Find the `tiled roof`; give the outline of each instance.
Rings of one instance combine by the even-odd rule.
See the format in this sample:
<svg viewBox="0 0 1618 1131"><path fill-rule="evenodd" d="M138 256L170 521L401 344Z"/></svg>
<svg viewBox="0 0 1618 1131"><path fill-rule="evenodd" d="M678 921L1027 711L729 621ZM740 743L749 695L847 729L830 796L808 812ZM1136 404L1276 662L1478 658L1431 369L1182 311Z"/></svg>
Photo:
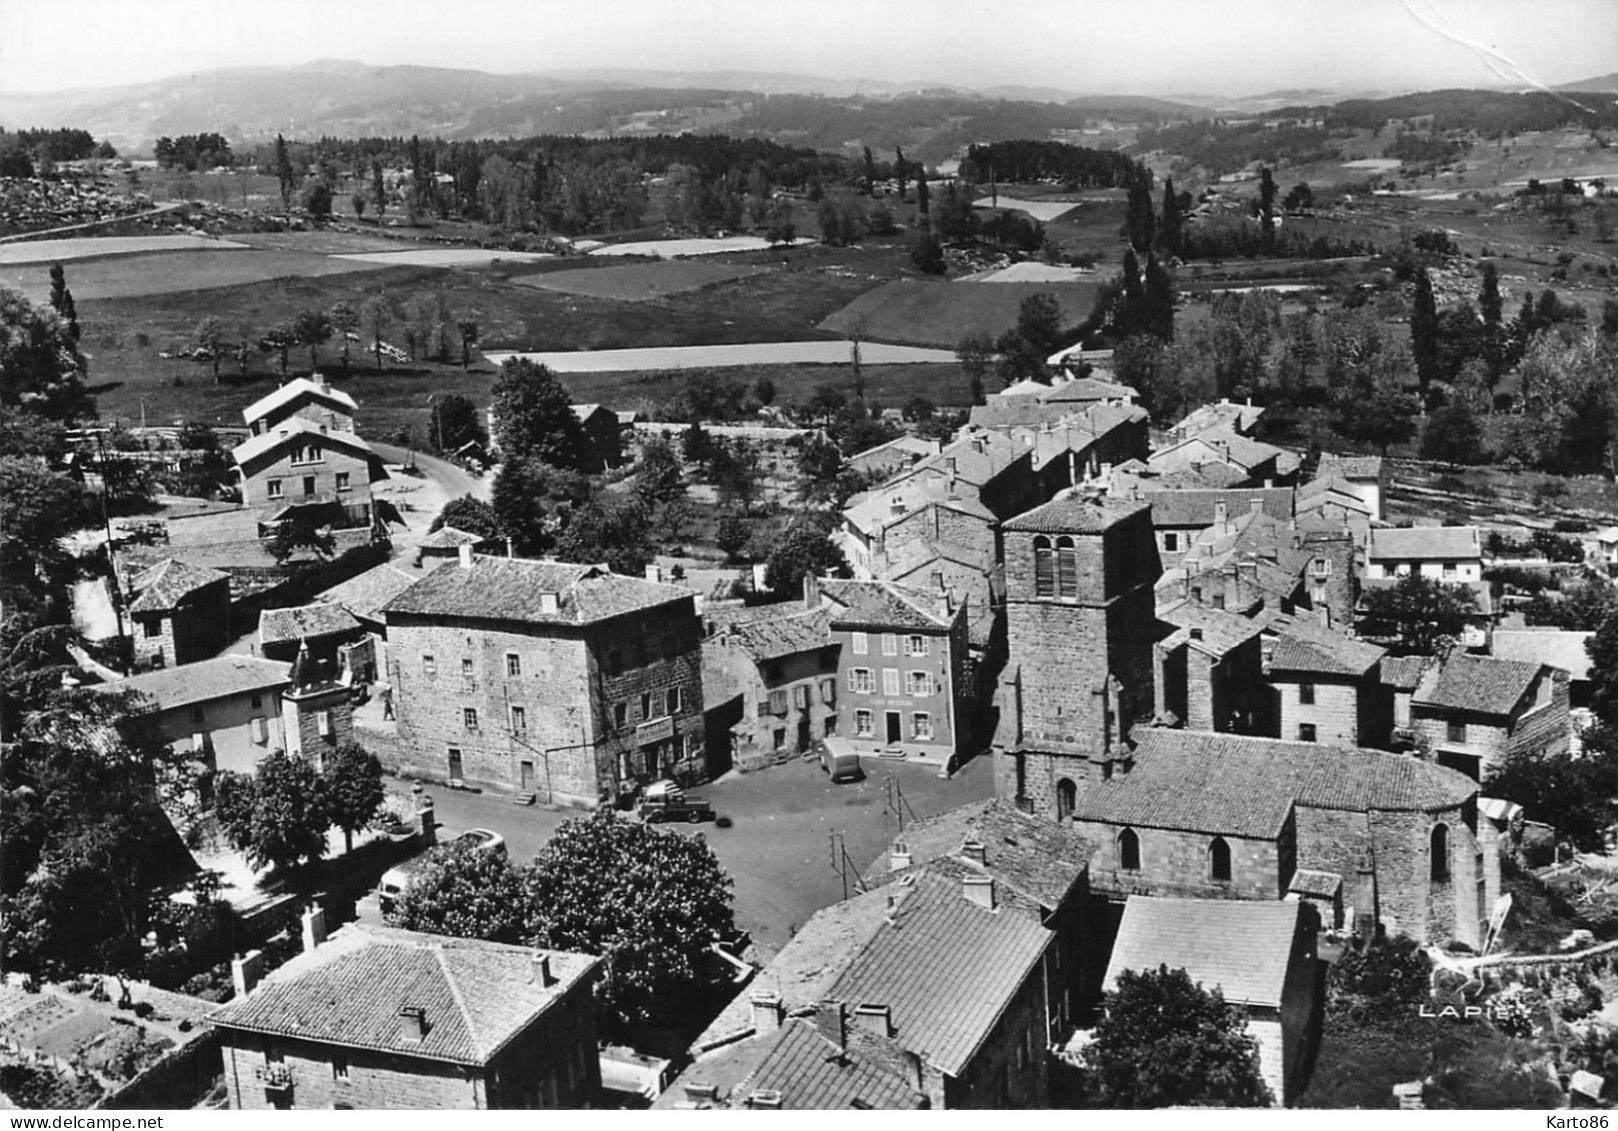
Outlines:
<svg viewBox="0 0 1618 1131"><path fill-rule="evenodd" d="M260 646L291 642L317 637L357 632L361 627L353 614L341 606L330 604L314 604L300 607L263 610L260 615L258 630Z"/></svg>
<svg viewBox="0 0 1618 1131"><path fill-rule="evenodd" d="M1141 501L1109 498L1087 499L1078 490L1070 489L1051 501L1015 517L1004 524L1004 530L1058 533L1087 534L1101 533L1129 517L1146 509L1150 504Z"/></svg>
<svg viewBox="0 0 1618 1131"><path fill-rule="evenodd" d="M829 996L855 1005L866 1004L890 1007L896 1040L906 1049L926 1057L944 1073L958 1076L981 1045L1054 937L1032 917L989 910L969 900L959 882L924 872L869 943L840 976ZM999 892L1001 901L1015 897Z"/></svg>
<svg viewBox="0 0 1618 1131"><path fill-rule="evenodd" d="M1136 390L1129 386L1102 380L1091 376L1056 384L1041 398L1048 403L1076 402L1085 403L1120 398L1134 399L1138 395Z"/></svg>
<svg viewBox="0 0 1618 1131"><path fill-rule="evenodd" d="M1175 425L1174 431L1182 435L1195 435L1213 428L1227 427L1233 424L1245 430L1251 428L1265 411L1261 406L1224 402L1200 406Z"/></svg>
<svg viewBox="0 0 1618 1131"><path fill-rule="evenodd" d="M1442 663L1428 670L1413 697L1412 704L1495 715L1510 715L1541 672L1541 664L1474 655L1456 650Z"/></svg>
<svg viewBox="0 0 1618 1131"><path fill-rule="evenodd" d="M1413 691L1419 684L1423 674L1429 664L1433 662L1433 657L1416 655L1410 656L1388 656L1383 659L1380 671L1382 684L1398 690Z"/></svg>
<svg viewBox="0 0 1618 1131"><path fill-rule="evenodd" d="M361 619L376 622L383 621L382 607L391 599L420 580L422 574L402 569L388 562L384 562L316 595L317 600L343 607Z"/></svg>
<svg viewBox="0 0 1618 1131"><path fill-rule="evenodd" d="M1155 527L1207 527L1215 523L1218 504L1225 504L1227 519L1234 519L1252 510L1255 504L1266 514L1283 521L1293 517L1293 492L1291 488L1238 488L1221 490L1195 489L1168 489L1143 491L1141 497L1152 505L1152 522Z"/></svg>
<svg viewBox="0 0 1618 1131"><path fill-rule="evenodd" d="M822 1035L813 1018L789 1018L754 1072L731 1092L730 1107L741 1107L755 1090L780 1091L783 1110L824 1110L852 1108L856 1103L874 1110L912 1110L926 1106L926 1095L916 1090L914 1076L908 1078L900 1067L905 1059L894 1041L861 1032L851 1016L847 1019L846 1044L841 1048ZM877 1045L889 1046L888 1056L874 1055Z"/></svg>
<svg viewBox="0 0 1618 1131"><path fill-rule="evenodd" d="M946 611L944 599L937 593L888 581L856 581L836 579L820 579L820 592L833 603L830 621L834 627L865 627L881 629L923 628L937 630L951 627L959 615L959 607Z"/></svg>
<svg viewBox="0 0 1618 1131"><path fill-rule="evenodd" d="M1490 649L1496 658L1546 665L1567 671L1573 680L1584 681L1590 678L1591 661L1586 646L1593 632L1547 630L1502 630L1494 631Z"/></svg>
<svg viewBox="0 0 1618 1131"><path fill-rule="evenodd" d="M1461 773L1408 756L1353 748L1206 732L1151 729L1141 732L1134 768L1126 775L1093 785L1075 810L1078 820L1268 839L1278 836L1294 804L1308 807L1353 811L1429 811L1456 806L1476 794L1477 784Z"/></svg>
<svg viewBox="0 0 1618 1131"><path fill-rule="evenodd" d="M897 873L891 869L891 852L885 852L866 870L866 883L871 886L886 884L943 856L965 860L963 845L971 839L984 847L983 872L1048 909L1059 908L1085 873L1094 847L1071 829L1022 813L1011 803L998 799L970 804L908 825L898 840L904 844L911 857L911 868Z"/></svg>
<svg viewBox="0 0 1618 1131"><path fill-rule="evenodd" d="M558 624L587 624L672 603L693 601L692 590L614 574L599 566L476 555L470 568L457 565L438 568L386 604L385 613ZM542 613L540 597L544 592L558 595L558 612Z"/></svg>
<svg viewBox="0 0 1618 1131"><path fill-rule="evenodd" d="M1482 558L1482 549L1478 527L1472 526L1436 527L1436 526L1407 528L1381 527L1371 529L1367 554L1370 560L1408 561L1469 560Z"/></svg>
<svg viewBox="0 0 1618 1131"><path fill-rule="evenodd" d="M595 414L602 411L608 411L613 417L615 424L617 420L617 413L606 410L600 403L579 403L570 405L570 408L580 423L586 422Z"/></svg>
<svg viewBox="0 0 1618 1131"><path fill-rule="evenodd" d="M276 409L306 396L327 401L351 414L357 410L357 404L347 393L328 386L322 386L304 377L294 379L249 405L243 411L244 420L249 425Z"/></svg>
<svg viewBox="0 0 1618 1131"><path fill-rule="evenodd" d="M1184 599L1178 603L1161 608L1157 612L1158 618L1177 629L1161 643L1170 650L1184 644L1221 657L1263 632L1263 626L1251 619L1232 612L1209 607Z"/></svg>
<svg viewBox="0 0 1618 1131"><path fill-rule="evenodd" d="M1152 455L1149 461L1150 467L1167 469L1197 462L1199 449L1207 448L1215 461L1228 463L1248 471L1280 456L1282 449L1247 437L1224 427L1214 427L1191 436Z"/></svg>
<svg viewBox="0 0 1618 1131"><path fill-rule="evenodd" d="M941 444L935 440L927 440L909 434L905 434L894 439L864 450L846 458L843 462L850 463L864 460L882 453L892 452L920 458L937 454L941 449Z"/></svg>
<svg viewBox="0 0 1618 1131"><path fill-rule="evenodd" d="M954 460L954 474L964 483L979 487L986 484L1019 459L1027 456L1027 449L1017 444L1003 432L974 430L963 432L937 454L920 461L906 474L917 474L928 471L947 473L948 461Z"/></svg>
<svg viewBox="0 0 1618 1131"><path fill-rule="evenodd" d="M301 418L291 418L278 423L268 432L251 437L231 450L231 455L238 466L244 466L257 457L291 444L317 440L324 446L346 448L369 460L378 459L369 445L355 434L350 432L323 430L321 426Z"/></svg>
<svg viewBox="0 0 1618 1131"><path fill-rule="evenodd" d="M1104 982L1105 989L1113 990L1122 971L1150 972L1164 965L1171 970L1184 969L1192 981L1209 990L1218 987L1228 1003L1280 1008L1302 909L1296 902L1162 898L1131 895L1126 901Z"/></svg>
<svg viewBox="0 0 1618 1131"><path fill-rule="evenodd" d="M1350 479L1359 478L1376 478L1380 476L1384 463L1380 456L1368 455L1343 455L1324 452L1320 457L1316 472L1316 479L1334 476Z"/></svg>
<svg viewBox="0 0 1618 1131"><path fill-rule="evenodd" d="M147 672L118 681L97 685L96 689L108 692L135 691L153 700L161 711L246 693L277 690L290 684L290 664L246 655L230 654L189 664Z"/></svg>
<svg viewBox="0 0 1618 1131"><path fill-rule="evenodd" d="M1343 883L1341 875L1323 871L1303 869L1297 869L1288 888L1289 892L1326 899L1336 899L1340 893Z"/></svg>
<svg viewBox="0 0 1618 1131"><path fill-rule="evenodd" d="M474 534L446 525L426 536L418 544L420 548L429 550L440 549L456 550L463 545L476 546L486 540Z"/></svg>
<svg viewBox="0 0 1618 1131"><path fill-rule="evenodd" d="M1283 632L1275 644L1270 663L1271 672L1281 671L1354 676L1362 676L1387 654L1385 649L1354 639L1301 617Z"/></svg>
<svg viewBox="0 0 1618 1131"><path fill-rule="evenodd" d="M593 976L600 958L557 951L547 952L553 981L548 987L533 977L533 948L354 924L339 931L313 951L299 955L267 977L257 988L211 1015L214 1026L480 1067L581 981ZM411 1007L425 1010L426 1034L420 1041L405 1037L399 1010Z"/></svg>
<svg viewBox="0 0 1618 1131"><path fill-rule="evenodd" d="M132 588L139 592L139 596L128 608L133 613L166 611L176 608L185 596L215 582L228 579L229 575L207 567L197 566L170 558L139 573L131 581Z"/></svg>
<svg viewBox="0 0 1618 1131"><path fill-rule="evenodd" d="M789 605L792 614L765 620L755 620L735 623L718 632L713 639L717 644L735 647L743 651L757 664L789 656L830 647L834 642L830 634L830 613L823 608L807 612L796 606Z"/></svg>
<svg viewBox="0 0 1618 1131"><path fill-rule="evenodd" d="M871 534L931 506L937 506L967 514L992 524L995 516L978 500L976 487L951 487L947 478L934 476L909 477L895 485L876 488L853 500L843 512L845 520L856 528Z"/></svg>

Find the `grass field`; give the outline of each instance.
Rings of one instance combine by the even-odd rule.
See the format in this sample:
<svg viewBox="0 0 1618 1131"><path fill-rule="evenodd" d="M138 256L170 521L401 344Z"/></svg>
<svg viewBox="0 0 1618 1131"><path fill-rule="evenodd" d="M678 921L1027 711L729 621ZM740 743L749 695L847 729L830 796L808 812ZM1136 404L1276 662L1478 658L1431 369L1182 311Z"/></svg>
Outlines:
<svg viewBox="0 0 1618 1131"><path fill-rule="evenodd" d="M342 275L378 270L377 264L290 251L232 250L192 250L159 252L80 261L66 267L68 283L83 316L83 303L94 300L150 297L185 292L202 292L281 279ZM48 264L0 266L0 282L18 288L37 302L48 298L50 287ZM196 300L199 308L210 304L211 300L203 296Z"/></svg>
<svg viewBox="0 0 1618 1131"><path fill-rule="evenodd" d="M846 335L860 317L865 320L865 334L870 339L951 349L968 333L981 332L996 336L1015 325L1021 300L1033 294L1049 294L1057 300L1065 325L1079 322L1090 312L1099 282L1050 284L1008 283L989 285L957 285L939 280L908 280L886 284L855 299L820 324L824 330Z"/></svg>
<svg viewBox="0 0 1618 1131"><path fill-rule="evenodd" d="M532 274L514 278L518 284L574 295L634 302L642 302L765 273L772 268L755 264L690 260L662 260L655 262L632 262L614 266Z"/></svg>

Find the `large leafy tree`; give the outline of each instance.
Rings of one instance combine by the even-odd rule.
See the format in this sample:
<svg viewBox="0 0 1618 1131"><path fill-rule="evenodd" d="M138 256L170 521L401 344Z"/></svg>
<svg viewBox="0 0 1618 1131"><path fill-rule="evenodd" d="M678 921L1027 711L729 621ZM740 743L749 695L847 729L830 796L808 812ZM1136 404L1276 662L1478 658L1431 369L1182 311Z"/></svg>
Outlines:
<svg viewBox="0 0 1618 1131"><path fill-rule="evenodd" d="M790 597L799 591L806 575L848 577L851 572L843 551L829 539L829 535L834 515L806 514L795 519L777 540L766 562L765 583L772 592Z"/></svg>
<svg viewBox="0 0 1618 1131"><path fill-rule="evenodd" d="M1586 650L1590 660L1590 676L1592 684L1591 707L1603 722L1618 726L1618 616L1608 616L1586 642Z"/></svg>
<svg viewBox="0 0 1618 1131"><path fill-rule="evenodd" d="M220 366L229 345L229 339L223 323L218 317L210 315L202 319L195 328L193 335L193 343L203 356L198 359L210 363L215 383L220 382Z"/></svg>
<svg viewBox="0 0 1618 1131"><path fill-rule="evenodd" d="M439 452L454 452L469 442L486 444L487 436L474 401L462 394L449 394L436 401L433 407L431 438Z"/></svg>
<svg viewBox="0 0 1618 1131"><path fill-rule="evenodd" d="M333 823L324 781L309 761L275 750L259 762L252 777L228 772L220 776L217 787L216 813L225 836L256 867L270 866L289 872L323 858L327 849L327 834Z"/></svg>
<svg viewBox="0 0 1618 1131"><path fill-rule="evenodd" d="M487 540L495 541L503 537L493 507L485 501L467 495L452 500L446 504L430 526L429 532L435 532L447 525Z"/></svg>
<svg viewBox="0 0 1618 1131"><path fill-rule="evenodd" d="M350 365L350 335L358 332L360 325L359 313L348 302L340 301L333 305L327 315L332 329L342 340L342 360L344 375L348 373ZM359 194L355 194L357 200L364 199Z"/></svg>
<svg viewBox="0 0 1618 1131"><path fill-rule="evenodd" d="M1416 271L1414 297L1410 321L1411 349L1420 386L1424 396L1432 383L1439 377L1440 364L1439 319L1432 283L1426 268Z"/></svg>
<svg viewBox="0 0 1618 1131"><path fill-rule="evenodd" d="M1061 313L1059 305L1051 294L1041 292L1026 297L1021 301L1016 325L996 340L995 347L1000 356L1000 374L1007 385L1023 379L1033 379L1048 383L1049 379L1046 360L1059 346L1061 338Z"/></svg>
<svg viewBox="0 0 1618 1131"><path fill-rule="evenodd" d="M1242 1010L1225 1002L1219 990L1207 991L1193 982L1186 971L1160 967L1155 971L1123 971L1105 1001L1105 1013L1085 1054L1099 1102L1111 1107L1144 1108L1196 1105L1231 1107L1267 1106L1271 1096L1260 1075L1256 1041L1246 1033L1246 1018Z"/></svg>
<svg viewBox="0 0 1618 1131"><path fill-rule="evenodd" d="M642 575L655 556L647 510L638 500L630 499L615 503L604 503L599 500L591 500L575 511L556 539L554 553L559 560L580 563L604 563L615 573L633 576Z"/></svg>
<svg viewBox="0 0 1618 1131"><path fill-rule="evenodd" d="M556 468L535 457L507 457L503 460L492 487L492 507L502 535L511 539L517 553L527 557L549 553L572 516L591 496L590 482L580 473Z"/></svg>
<svg viewBox="0 0 1618 1131"><path fill-rule="evenodd" d="M521 357L513 357L504 362L492 388L492 400L496 421L495 439L505 459L532 458L554 467L571 470L579 470L584 441L582 427L572 408L567 390L548 368Z"/></svg>
<svg viewBox="0 0 1618 1131"><path fill-rule="evenodd" d="M704 978L703 967L712 942L733 932L732 882L703 838L656 830L606 811L564 823L534 862L529 878L531 932L543 946L605 956L611 971L601 994L601 1003L618 1031L676 1019L696 1002Z"/></svg>
<svg viewBox="0 0 1618 1131"><path fill-rule="evenodd" d="M310 353L311 372L318 367L317 348L332 337L333 327L330 317L324 310L301 310L295 316L291 325L297 344L308 349Z"/></svg>
<svg viewBox="0 0 1618 1131"><path fill-rule="evenodd" d="M47 306L38 306L18 291L0 285L0 405L21 407L54 420L67 422L95 416L94 402L85 385L86 363L67 320Z"/></svg>
<svg viewBox="0 0 1618 1131"><path fill-rule="evenodd" d="M353 851L353 833L366 827L379 810L384 800L383 769L379 759L357 743L347 742L338 746L325 760L321 775L332 823L343 829L345 834L345 851Z"/></svg>
<svg viewBox="0 0 1618 1131"><path fill-rule="evenodd" d="M1476 597L1469 588L1411 572L1389 587L1369 590L1364 595L1365 620L1381 626L1390 635L1396 637L1403 650L1416 654L1431 654L1443 639L1459 636L1469 618L1477 613Z"/></svg>
<svg viewBox="0 0 1618 1131"><path fill-rule="evenodd" d="M1580 851L1599 852L1604 850L1606 833L1616 816L1612 798L1618 794L1618 732L1608 723L1588 729L1583 736L1584 754L1578 758L1566 753L1547 755L1523 751L1511 755L1485 782L1486 795L1522 805L1527 818L1548 824Z"/></svg>
<svg viewBox="0 0 1618 1131"><path fill-rule="evenodd" d="M531 915L526 877L504 851L486 851L461 841L434 848L425 866L387 916L389 925L431 933L517 944L527 941Z"/></svg>

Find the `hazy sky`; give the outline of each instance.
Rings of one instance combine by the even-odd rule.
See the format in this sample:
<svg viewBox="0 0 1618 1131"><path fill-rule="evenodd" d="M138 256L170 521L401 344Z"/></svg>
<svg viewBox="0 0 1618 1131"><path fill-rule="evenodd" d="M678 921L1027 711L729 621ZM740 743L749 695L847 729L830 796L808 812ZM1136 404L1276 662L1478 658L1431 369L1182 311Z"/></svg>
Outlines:
<svg viewBox="0 0 1618 1131"><path fill-rule="evenodd" d="M406 63L510 72L585 67L777 71L904 81L924 79L972 87L1019 84L1090 90L1241 93L1293 86L1434 88L1459 85L1559 83L1618 71L1618 0L793 0L134 0L0 0L0 89L27 91L116 85L226 67L344 58L375 64Z"/></svg>

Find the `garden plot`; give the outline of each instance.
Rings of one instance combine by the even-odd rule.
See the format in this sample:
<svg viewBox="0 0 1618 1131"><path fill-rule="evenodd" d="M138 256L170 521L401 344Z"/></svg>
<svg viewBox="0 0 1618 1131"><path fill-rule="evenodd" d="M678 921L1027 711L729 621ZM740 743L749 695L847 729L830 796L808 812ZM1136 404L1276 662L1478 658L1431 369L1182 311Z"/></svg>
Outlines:
<svg viewBox="0 0 1618 1131"><path fill-rule="evenodd" d="M1065 325L1077 324L1090 313L1098 285L1092 282L1043 284L1010 282L989 286L959 286L943 281L904 280L892 282L865 293L821 322L820 329L846 335L862 318L866 340L910 343L952 350L967 334L984 333L995 337L1015 326L1022 300L1034 294L1048 294L1056 300Z"/></svg>
<svg viewBox="0 0 1618 1131"><path fill-rule="evenodd" d="M773 243L761 237L751 236L733 236L721 238L697 238L647 241L606 245L590 250L589 255L604 257L638 255L666 258L764 250L776 247L798 246L816 242L808 237L800 237L788 243Z"/></svg>
<svg viewBox="0 0 1618 1131"><path fill-rule="evenodd" d="M1021 211L1042 222L1048 222L1058 218L1080 206L1081 202L1044 200L1034 201L1021 199L1000 195L998 199L991 197L980 198L972 203L975 208L991 210L1008 210Z"/></svg>
<svg viewBox="0 0 1618 1131"><path fill-rule="evenodd" d="M305 278L380 269L382 265L328 256L301 253L226 249L215 251L168 251L81 261L67 270L67 282L80 306L85 300L138 297L228 287L290 277ZM36 302L48 299L50 285L45 263L28 265L0 265L0 282L17 288Z"/></svg>
<svg viewBox="0 0 1618 1131"><path fill-rule="evenodd" d="M556 258L552 253L524 252L495 249L457 248L425 248L405 251L372 251L333 255L333 259L380 266L458 267L469 266L483 267L499 262L530 263Z"/></svg>
<svg viewBox="0 0 1618 1131"><path fill-rule="evenodd" d="M0 245L0 266L62 262L90 258L120 256L169 251L219 251L244 249L249 245L239 242L181 234L152 236L64 238L12 243Z"/></svg>
<svg viewBox="0 0 1618 1131"><path fill-rule="evenodd" d="M623 264L619 266L570 270L523 276L510 280L515 284L568 294L635 302L653 300L767 272L771 268L740 264L677 260L662 260L655 262Z"/></svg>

